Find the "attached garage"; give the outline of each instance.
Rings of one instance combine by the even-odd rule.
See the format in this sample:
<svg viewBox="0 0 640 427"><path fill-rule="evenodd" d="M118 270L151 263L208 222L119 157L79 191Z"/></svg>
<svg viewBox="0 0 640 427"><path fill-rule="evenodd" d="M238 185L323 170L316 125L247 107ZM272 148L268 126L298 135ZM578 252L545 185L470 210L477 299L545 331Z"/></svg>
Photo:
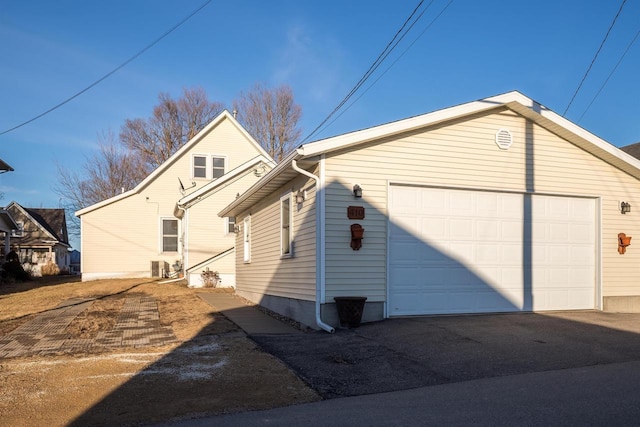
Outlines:
<svg viewBox="0 0 640 427"><path fill-rule="evenodd" d="M596 285L596 200L592 198L523 194L502 192L392 185L389 189L389 316L432 314L591 309L595 307Z"/></svg>

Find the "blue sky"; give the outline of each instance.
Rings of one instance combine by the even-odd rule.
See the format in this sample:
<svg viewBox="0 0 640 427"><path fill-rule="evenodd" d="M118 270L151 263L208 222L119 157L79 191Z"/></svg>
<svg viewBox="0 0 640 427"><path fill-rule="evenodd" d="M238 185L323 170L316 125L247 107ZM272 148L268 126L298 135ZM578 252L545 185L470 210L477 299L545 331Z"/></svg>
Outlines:
<svg viewBox="0 0 640 427"><path fill-rule="evenodd" d="M97 148L97 134L111 129L117 134L125 118L149 117L161 91L179 97L183 87L203 86L210 98L230 106L237 96L259 82L269 86L289 84L303 110L302 126L305 135L313 130L349 92L416 6L418 1L244 1L225 2L214 1L140 57L91 90L39 120L0 136L0 157L16 169L0 176L1 205L14 200L28 207L58 207L61 201L51 188L58 182L55 162L76 171ZM561 1L435 0L416 26L356 95L359 99L316 139L387 122L514 90L518 90L562 115L619 8L621 1ZM1 0L0 9L0 133L47 110L111 71L200 6L205 0L112 0L105 2L71 0L49 1ZM640 40L635 43L591 107L584 112L640 28L640 0L628 0L599 56L566 117L618 147L640 141ZM444 13L426 31L422 32L446 6Z"/></svg>

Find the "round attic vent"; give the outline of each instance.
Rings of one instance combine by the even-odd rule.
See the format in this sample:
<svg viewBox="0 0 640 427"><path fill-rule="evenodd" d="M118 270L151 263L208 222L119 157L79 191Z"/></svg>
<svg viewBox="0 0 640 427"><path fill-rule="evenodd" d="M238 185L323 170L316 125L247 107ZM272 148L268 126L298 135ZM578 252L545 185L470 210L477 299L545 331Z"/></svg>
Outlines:
<svg viewBox="0 0 640 427"><path fill-rule="evenodd" d="M505 150L510 148L513 142L512 137L512 136L509 130L504 129L500 129L496 134L495 139L495 141L499 148Z"/></svg>

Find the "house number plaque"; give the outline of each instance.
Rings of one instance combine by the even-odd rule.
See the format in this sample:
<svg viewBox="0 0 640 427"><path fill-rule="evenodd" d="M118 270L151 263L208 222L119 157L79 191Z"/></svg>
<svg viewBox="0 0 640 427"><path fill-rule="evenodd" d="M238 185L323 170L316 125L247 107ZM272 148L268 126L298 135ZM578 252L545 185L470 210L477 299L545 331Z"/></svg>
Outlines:
<svg viewBox="0 0 640 427"><path fill-rule="evenodd" d="M361 206L349 206L347 209L348 218L351 219L355 219L360 220L365 218L365 208Z"/></svg>

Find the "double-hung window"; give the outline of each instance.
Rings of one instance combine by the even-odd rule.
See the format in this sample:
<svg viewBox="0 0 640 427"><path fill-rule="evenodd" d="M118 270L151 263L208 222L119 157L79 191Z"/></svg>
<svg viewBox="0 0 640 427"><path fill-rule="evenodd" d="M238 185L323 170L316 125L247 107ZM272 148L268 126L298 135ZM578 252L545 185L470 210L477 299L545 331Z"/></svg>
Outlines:
<svg viewBox="0 0 640 427"><path fill-rule="evenodd" d="M178 220L174 219L162 219L162 252L178 252Z"/></svg>
<svg viewBox="0 0 640 427"><path fill-rule="evenodd" d="M207 157L205 156L195 155L193 158L193 178L207 178L206 174L207 170Z"/></svg>
<svg viewBox="0 0 640 427"><path fill-rule="evenodd" d="M291 207L291 194L288 194L280 199L281 236L281 257L288 257L292 256L292 235L293 213Z"/></svg>
<svg viewBox="0 0 640 427"><path fill-rule="evenodd" d="M215 179L221 177L225 174L225 161L224 157L219 157L213 156L212 159L212 178Z"/></svg>
<svg viewBox="0 0 640 427"><path fill-rule="evenodd" d="M193 178L206 179L212 180L222 177L226 171L226 158L223 156L197 154L192 156L193 172Z"/></svg>

